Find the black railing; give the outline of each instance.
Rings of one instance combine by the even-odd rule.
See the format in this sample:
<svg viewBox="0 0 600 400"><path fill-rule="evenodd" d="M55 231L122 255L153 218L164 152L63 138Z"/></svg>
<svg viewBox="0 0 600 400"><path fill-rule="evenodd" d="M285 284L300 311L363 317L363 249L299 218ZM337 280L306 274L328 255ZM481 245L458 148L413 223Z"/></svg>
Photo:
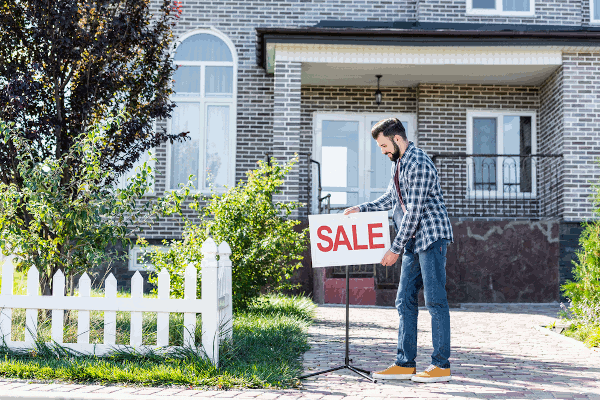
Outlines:
<svg viewBox="0 0 600 400"><path fill-rule="evenodd" d="M448 212L451 217L526 218L558 218L561 214L561 192L562 155L550 154L534 154L530 155L512 154L435 154L431 157L436 167Z"/></svg>

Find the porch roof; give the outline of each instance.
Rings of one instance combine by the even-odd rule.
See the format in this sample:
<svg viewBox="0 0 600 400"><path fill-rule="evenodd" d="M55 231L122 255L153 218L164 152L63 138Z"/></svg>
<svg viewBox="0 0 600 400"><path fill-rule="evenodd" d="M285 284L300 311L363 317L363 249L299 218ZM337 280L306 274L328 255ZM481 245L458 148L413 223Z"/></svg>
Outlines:
<svg viewBox="0 0 600 400"><path fill-rule="evenodd" d="M386 76L384 86L412 86L424 81L439 83L469 83L539 85L562 63L562 51L600 51L600 27L574 26L453 23L322 21L315 26L294 28L257 28L257 63L269 73L273 73L275 58L303 62L302 84L355 85L373 85L375 73Z"/></svg>

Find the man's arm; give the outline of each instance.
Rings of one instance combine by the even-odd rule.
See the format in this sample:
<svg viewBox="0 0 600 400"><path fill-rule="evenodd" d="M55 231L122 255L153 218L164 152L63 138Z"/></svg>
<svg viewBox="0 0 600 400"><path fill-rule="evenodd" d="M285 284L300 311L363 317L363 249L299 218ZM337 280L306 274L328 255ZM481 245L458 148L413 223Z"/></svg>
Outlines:
<svg viewBox="0 0 600 400"><path fill-rule="evenodd" d="M414 168L409 174L408 179L408 185L406 207L406 212L403 217L396 236L391 246L391 252L399 255L408 241L415 233L417 227L422 215L423 209L426 199L434 180L434 176L432 172L425 163L417 163Z"/></svg>
<svg viewBox="0 0 600 400"><path fill-rule="evenodd" d="M392 193L391 191L394 185L392 180L389 185L385 193L381 196L375 200L371 202L366 202L359 205L355 206L345 209L343 214L346 215L353 213L360 212L387 211L391 209L393 205L392 200Z"/></svg>

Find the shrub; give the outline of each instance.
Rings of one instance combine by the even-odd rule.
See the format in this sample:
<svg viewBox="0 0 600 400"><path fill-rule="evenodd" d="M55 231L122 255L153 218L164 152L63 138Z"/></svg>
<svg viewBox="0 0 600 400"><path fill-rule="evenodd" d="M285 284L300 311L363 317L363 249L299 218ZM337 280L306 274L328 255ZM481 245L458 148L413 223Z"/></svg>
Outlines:
<svg viewBox="0 0 600 400"><path fill-rule="evenodd" d="M217 243L225 241L231 246L233 305L235 309L245 308L252 299L260 295L262 291L278 291L292 288L289 279L294 270L300 267L301 254L306 248L306 230L298 232L293 228L300 222L289 218L293 211L302 204L295 202L272 202L273 195L279 193L285 177L297 161L297 158L281 166L272 158L270 163L259 161L258 168L247 172L247 181L242 181L222 194L213 193L208 199L198 194L192 197L191 208L197 211L201 221L197 226L182 214L185 224L182 241L171 241L170 251L163 253L155 249L150 252L150 257L158 272L161 268L166 268L172 276L172 293L180 296L183 292L183 272L188 262L194 262L198 267L201 260L200 249L209 232ZM157 283L157 275L151 273L150 282Z"/></svg>
<svg viewBox="0 0 600 400"><path fill-rule="evenodd" d="M595 220L591 221L587 221L582 224L585 227L580 237L579 241L582 248L576 254L579 262L573 261L575 267L573 273L574 277L574 281L568 281L561 288L566 297L570 299L571 303L571 311L575 319L579 320L585 324L593 324L600 325L600 220ZM600 185L593 184L592 186L596 192L593 197L593 203L595 207L595 212L600 218Z"/></svg>

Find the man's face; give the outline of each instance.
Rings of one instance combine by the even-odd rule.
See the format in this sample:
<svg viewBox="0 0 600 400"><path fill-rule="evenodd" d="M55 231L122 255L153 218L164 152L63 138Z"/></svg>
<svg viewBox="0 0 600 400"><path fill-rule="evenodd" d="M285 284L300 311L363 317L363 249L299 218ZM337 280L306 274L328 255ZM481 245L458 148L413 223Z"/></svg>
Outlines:
<svg viewBox="0 0 600 400"><path fill-rule="evenodd" d="M395 162L399 159L401 155L400 153L400 149L394 141L387 137L382 134L377 137L376 141L382 152L382 154L387 155L391 161Z"/></svg>

